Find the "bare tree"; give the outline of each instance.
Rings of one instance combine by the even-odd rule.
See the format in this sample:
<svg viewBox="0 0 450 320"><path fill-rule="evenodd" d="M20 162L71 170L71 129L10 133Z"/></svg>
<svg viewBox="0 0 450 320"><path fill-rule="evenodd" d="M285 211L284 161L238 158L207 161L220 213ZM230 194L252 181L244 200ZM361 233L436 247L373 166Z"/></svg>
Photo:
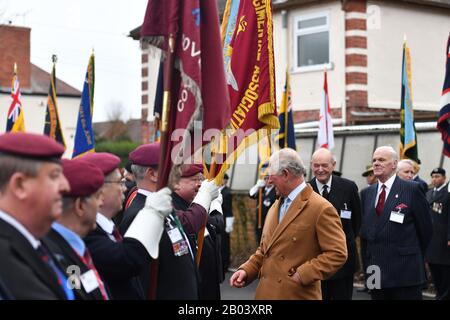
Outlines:
<svg viewBox="0 0 450 320"><path fill-rule="evenodd" d="M121 102L115 101L111 101L107 107L107 124L100 136L105 139L114 141L127 134L127 127L125 122L128 116L124 106Z"/></svg>

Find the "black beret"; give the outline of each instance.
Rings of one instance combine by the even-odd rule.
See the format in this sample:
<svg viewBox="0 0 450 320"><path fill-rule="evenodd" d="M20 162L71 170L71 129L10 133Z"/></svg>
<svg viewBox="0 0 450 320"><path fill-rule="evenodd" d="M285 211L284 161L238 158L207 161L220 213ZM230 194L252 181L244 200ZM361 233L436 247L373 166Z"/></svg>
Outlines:
<svg viewBox="0 0 450 320"><path fill-rule="evenodd" d="M446 173L445 169L441 168L442 167L438 167L432 170L430 175L432 176L434 174L440 174L444 176L446 175Z"/></svg>

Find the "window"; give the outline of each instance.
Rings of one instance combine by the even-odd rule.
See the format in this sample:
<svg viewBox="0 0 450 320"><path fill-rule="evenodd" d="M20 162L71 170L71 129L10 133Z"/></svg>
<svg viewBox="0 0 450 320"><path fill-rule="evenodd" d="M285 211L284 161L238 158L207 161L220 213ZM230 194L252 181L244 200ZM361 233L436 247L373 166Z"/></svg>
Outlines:
<svg viewBox="0 0 450 320"><path fill-rule="evenodd" d="M319 13L317 14L299 16L294 19L294 43L295 71L300 71L321 70L325 67L329 67L329 17L327 13Z"/></svg>

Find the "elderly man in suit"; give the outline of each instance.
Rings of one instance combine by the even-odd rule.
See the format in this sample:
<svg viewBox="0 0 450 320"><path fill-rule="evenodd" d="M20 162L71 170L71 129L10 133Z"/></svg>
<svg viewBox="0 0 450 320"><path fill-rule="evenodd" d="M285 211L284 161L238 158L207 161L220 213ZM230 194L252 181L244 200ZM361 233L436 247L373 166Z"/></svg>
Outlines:
<svg viewBox="0 0 450 320"><path fill-rule="evenodd" d="M269 180L275 187L281 198L275 202L268 213L262 236L260 246L252 256L230 277L230 286L241 288L259 277L259 284L256 290L256 299L311 299L318 300L322 299L320 282L334 274L345 262L347 257L346 242L339 215L331 204L316 193L304 180L305 169L301 159L295 150L285 148L276 152L271 156L269 164Z"/></svg>
<svg viewBox="0 0 450 320"><path fill-rule="evenodd" d="M310 183L314 191L330 202L334 207L340 216L342 225L346 236L346 240L348 255L348 259L342 268L333 276L330 279L322 281L322 292L324 300L351 300L353 292L353 279L357 266L358 258L355 239L359 232L361 221L361 211L360 200L356 184L352 181L332 174L336 164L333 154L328 149L320 148L314 152L311 162L311 166L314 176Z"/></svg>
<svg viewBox="0 0 450 320"><path fill-rule="evenodd" d="M424 194L417 183L403 180L395 175L398 159L398 155L392 147L383 146L376 149L373 155L374 174L378 177L379 182L363 190L361 196L363 212L361 230L361 245L365 247L365 262L367 266L368 287L374 300L385 300L422 299L422 286L425 281L424 254L432 235L432 226L427 202Z"/></svg>
<svg viewBox="0 0 450 320"><path fill-rule="evenodd" d="M60 158L64 151L64 147L47 136L27 133L7 133L0 136L0 165L1 169L0 180L0 274L11 295L17 299L43 299L47 300L60 299L75 299L73 291L65 285L67 280L63 270L58 267L54 258L50 251L42 244L41 240L51 228L52 222L59 218L62 212L62 193L69 190L69 184L63 174Z"/></svg>
<svg viewBox="0 0 450 320"><path fill-rule="evenodd" d="M403 159L398 162L397 167L397 176L404 180L409 181L413 181L414 173L414 164L412 160L408 159Z"/></svg>
<svg viewBox="0 0 450 320"><path fill-rule="evenodd" d="M109 295L107 289L94 264L90 253L82 239L92 230L96 227L96 217L97 211L103 200L101 191L104 181L104 176L102 171L94 165L81 160L71 160L63 159L63 172L70 184L70 191L64 193L63 202L63 214L57 221L52 224L52 228L43 241L53 253L59 265L70 277L70 283L74 290L75 296L81 300L109 300Z"/></svg>

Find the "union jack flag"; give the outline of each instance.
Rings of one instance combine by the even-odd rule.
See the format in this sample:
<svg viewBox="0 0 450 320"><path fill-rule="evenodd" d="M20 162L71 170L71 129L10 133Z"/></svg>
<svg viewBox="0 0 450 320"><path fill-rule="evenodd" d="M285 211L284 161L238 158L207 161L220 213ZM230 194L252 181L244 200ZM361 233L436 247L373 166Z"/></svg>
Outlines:
<svg viewBox="0 0 450 320"><path fill-rule="evenodd" d="M8 111L7 118L7 122L6 131L21 132L25 131L24 119L21 100L20 89L20 85L19 80L17 74L17 67L15 64L14 69L14 73L12 81L11 95L12 101Z"/></svg>
<svg viewBox="0 0 450 320"><path fill-rule="evenodd" d="M443 88L441 100L441 108L439 114L439 118L437 122L437 129L441 132L444 145L443 148L443 153L448 157L450 157L450 36L449 34L446 53L447 57L446 62L446 71Z"/></svg>

